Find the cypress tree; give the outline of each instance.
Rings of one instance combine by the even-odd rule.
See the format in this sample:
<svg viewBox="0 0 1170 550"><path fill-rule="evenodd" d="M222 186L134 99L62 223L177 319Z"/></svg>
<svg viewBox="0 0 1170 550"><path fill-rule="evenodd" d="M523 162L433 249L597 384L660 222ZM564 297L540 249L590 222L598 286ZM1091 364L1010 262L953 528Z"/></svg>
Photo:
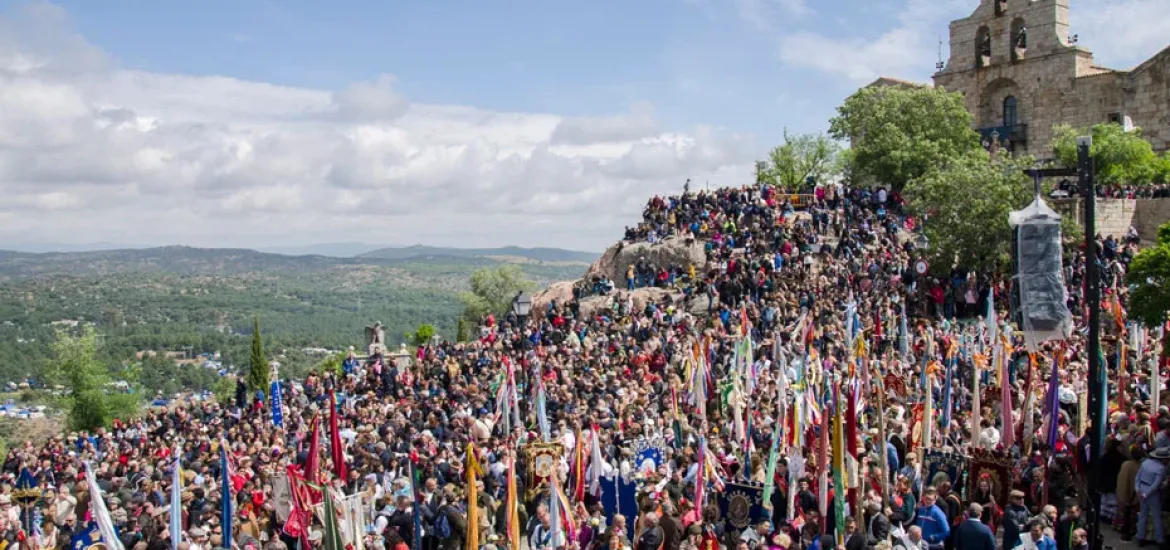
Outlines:
<svg viewBox="0 0 1170 550"><path fill-rule="evenodd" d="M263 349L262 338L258 317L255 317L254 324L251 351L250 369L247 377L248 386L251 391L262 390L266 391L268 387L270 374L269 366L266 360Z"/></svg>

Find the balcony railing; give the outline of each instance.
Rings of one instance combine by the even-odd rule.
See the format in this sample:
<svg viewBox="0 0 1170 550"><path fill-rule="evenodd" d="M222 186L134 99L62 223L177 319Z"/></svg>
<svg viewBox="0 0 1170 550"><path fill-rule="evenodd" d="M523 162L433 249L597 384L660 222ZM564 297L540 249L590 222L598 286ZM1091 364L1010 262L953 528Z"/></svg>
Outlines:
<svg viewBox="0 0 1170 550"><path fill-rule="evenodd" d="M1025 143L1028 141L1027 132L1027 124L1022 124L982 128L978 130L981 136L981 140L985 142L989 142L993 139L993 134L997 134L999 141L1003 142L1018 143Z"/></svg>

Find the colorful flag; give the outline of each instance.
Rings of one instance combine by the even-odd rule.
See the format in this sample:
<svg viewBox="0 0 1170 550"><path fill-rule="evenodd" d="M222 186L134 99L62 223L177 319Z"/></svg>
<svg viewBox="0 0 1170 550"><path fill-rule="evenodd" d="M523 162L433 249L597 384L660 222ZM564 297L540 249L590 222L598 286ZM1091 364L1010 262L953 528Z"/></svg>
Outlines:
<svg viewBox="0 0 1170 550"><path fill-rule="evenodd" d="M303 478L310 483L315 485L319 484L321 479L320 468L320 452L319 415L314 415L310 423L310 429L308 451L307 457L302 467ZM320 498L319 491L314 489L309 492L313 499L306 504L314 505L320 502Z"/></svg>
<svg viewBox="0 0 1170 550"><path fill-rule="evenodd" d="M478 490L477 485L478 478L484 474L478 460L474 443L469 442L466 449L466 465L465 470L466 474L467 512L466 550L478 550L479 546Z"/></svg>
<svg viewBox="0 0 1170 550"><path fill-rule="evenodd" d="M97 482L91 464L85 463L85 475L90 495L90 513L101 535L101 539L109 550L125 550L118 537L110 514L102 495L101 489Z"/></svg>
<svg viewBox="0 0 1170 550"><path fill-rule="evenodd" d="M328 487L324 487L324 499L323 516L322 520L324 532L323 541L323 550L345 550L345 546L341 534L341 530L338 524L338 515L333 498L333 491Z"/></svg>
<svg viewBox="0 0 1170 550"><path fill-rule="evenodd" d="M271 402L271 413L273 426L278 427L283 427L283 418L282 399L281 386L279 381L273 381L270 388Z"/></svg>
<svg viewBox="0 0 1170 550"><path fill-rule="evenodd" d="M1001 405L1002 427L1001 439L1004 449L1010 449L1014 443L1014 432L1015 428L1013 416L1012 394L1008 367L1009 359L1005 348L1001 343L996 345L995 354L999 361L1001 385Z"/></svg>
<svg viewBox="0 0 1170 550"><path fill-rule="evenodd" d="M233 547L234 534L232 528L232 490L226 446L220 444L221 476L221 523L224 540L224 547Z"/></svg>
<svg viewBox="0 0 1170 550"><path fill-rule="evenodd" d="M336 477L344 483L348 483L348 471L345 456L343 442L339 432L338 407L336 401L335 393L330 390L330 453L333 466L333 471Z"/></svg>
<svg viewBox="0 0 1170 550"><path fill-rule="evenodd" d="M506 506L505 509L507 514L506 519L506 533L508 540L508 546L510 550L520 550L521 546L521 529L518 512L519 504L517 492L515 457L509 452L508 460Z"/></svg>
<svg viewBox="0 0 1170 550"><path fill-rule="evenodd" d="M589 493L600 499L602 492L601 480L604 473L604 469L607 465L604 460L600 447L600 436L597 424L591 427L591 438L590 463L588 473L588 479Z"/></svg>
<svg viewBox="0 0 1170 550"><path fill-rule="evenodd" d="M1059 394L1059 366L1061 363L1062 353L1059 349L1055 354L1050 374L1050 378L1046 398L1045 411L1047 418L1047 443L1050 449L1054 449L1057 441L1058 433L1060 405Z"/></svg>
<svg viewBox="0 0 1170 550"><path fill-rule="evenodd" d="M581 431L579 428L576 434L573 461L571 470L572 476L572 489L573 487L572 500L575 502L583 502L585 497L586 487L586 475L584 449L585 442Z"/></svg>
<svg viewBox="0 0 1170 550"><path fill-rule="evenodd" d="M418 457L417 452L412 451L409 462L411 482L411 490L413 503L412 512L413 529L412 546L413 550L421 550L423 534L422 532L421 505L420 501L422 484L417 468L417 463Z"/></svg>
<svg viewBox="0 0 1170 550"><path fill-rule="evenodd" d="M179 543L181 542L182 524L182 516L181 493L182 489L181 458L181 446L176 444L174 456L170 501L170 511L169 526L172 550L178 550Z"/></svg>

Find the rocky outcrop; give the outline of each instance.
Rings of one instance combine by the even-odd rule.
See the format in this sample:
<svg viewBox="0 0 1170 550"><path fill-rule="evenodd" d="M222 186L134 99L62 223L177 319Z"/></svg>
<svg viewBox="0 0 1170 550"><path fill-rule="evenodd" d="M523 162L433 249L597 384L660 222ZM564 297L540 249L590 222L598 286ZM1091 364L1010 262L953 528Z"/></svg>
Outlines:
<svg viewBox="0 0 1170 550"><path fill-rule="evenodd" d="M546 311L549 304L554 300L559 304L563 305L571 301L573 297L573 288L577 281L561 281L552 284L548 287L535 294L532 298L532 311Z"/></svg>
<svg viewBox="0 0 1170 550"><path fill-rule="evenodd" d="M615 296L624 301L628 295L633 297L633 306L635 310L643 310L648 303L661 303L664 298L669 296L677 303L682 299L682 293L662 288L641 288L630 292L619 290L607 296L590 296L580 300L580 312L583 317L591 317L601 310L611 310Z"/></svg>
<svg viewBox="0 0 1170 550"><path fill-rule="evenodd" d="M628 267L643 258L649 263L656 266L677 265L685 269L692 264L701 270L706 261L705 249L699 240L689 244L681 237L672 237L655 244L642 242L634 243L621 242L611 247L596 261L592 265L584 277L588 281L595 275L606 275L619 287L623 286Z"/></svg>

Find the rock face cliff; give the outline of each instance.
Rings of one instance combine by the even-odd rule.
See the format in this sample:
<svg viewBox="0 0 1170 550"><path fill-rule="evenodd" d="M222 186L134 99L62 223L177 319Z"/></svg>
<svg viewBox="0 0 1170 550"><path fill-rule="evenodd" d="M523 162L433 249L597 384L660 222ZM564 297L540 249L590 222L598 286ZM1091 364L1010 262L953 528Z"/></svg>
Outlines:
<svg viewBox="0 0 1170 550"><path fill-rule="evenodd" d="M583 277L584 284L591 285L594 276L605 276L613 281L616 290L625 293L627 268L642 259L653 266L667 266L676 265L686 270L691 264L701 271L706 262L706 256L703 244L697 241L688 244L685 239L673 237L654 244L620 242L612 246L597 260L590 267ZM573 296L573 287L578 281L560 281L533 295L533 309L541 312L553 300L563 304L571 300ZM657 301L670 292L663 289L645 288L634 291L635 308L645 307L646 300ZM609 304L609 297L590 297L581 301L582 312L587 315L596 310L602 302Z"/></svg>
<svg viewBox="0 0 1170 550"><path fill-rule="evenodd" d="M607 249L603 255L593 263L584 277L588 280L595 275L605 275L615 282L616 286L624 286L627 268L644 258L650 265L661 266L677 265L685 269L692 264L701 270L706 262L704 246L698 240L688 244L684 238L672 237L655 244L642 242L630 244L621 242Z"/></svg>

